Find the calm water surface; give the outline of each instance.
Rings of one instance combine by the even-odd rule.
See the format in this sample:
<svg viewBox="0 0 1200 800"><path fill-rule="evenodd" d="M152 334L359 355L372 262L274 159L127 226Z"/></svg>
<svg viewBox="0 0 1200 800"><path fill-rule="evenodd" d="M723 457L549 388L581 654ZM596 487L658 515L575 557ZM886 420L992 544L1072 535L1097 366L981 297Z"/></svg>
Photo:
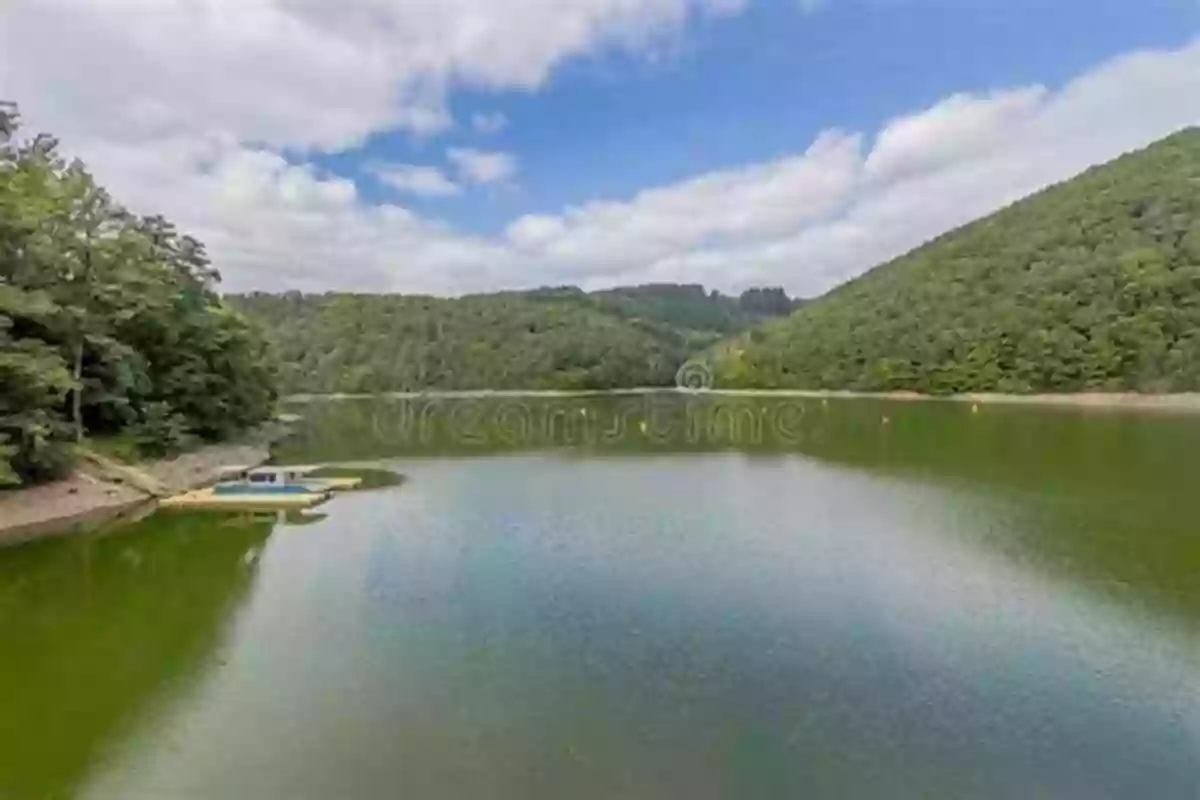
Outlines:
<svg viewBox="0 0 1200 800"><path fill-rule="evenodd" d="M401 401L314 406L302 431L279 455L288 460L384 460L412 478L402 489L339 496L306 524L249 515L157 515L133 525L0 550L0 798L689 798L1200 798L1200 418L910 404L660 400L490 402L416 407Z"/></svg>

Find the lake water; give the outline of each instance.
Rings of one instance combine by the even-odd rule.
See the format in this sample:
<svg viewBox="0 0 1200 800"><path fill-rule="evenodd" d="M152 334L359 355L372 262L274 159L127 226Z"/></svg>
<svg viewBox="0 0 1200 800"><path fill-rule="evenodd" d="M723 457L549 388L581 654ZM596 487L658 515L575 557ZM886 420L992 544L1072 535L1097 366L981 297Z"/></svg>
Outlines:
<svg viewBox="0 0 1200 800"><path fill-rule="evenodd" d="M0 798L514 798L1197 798L1200 788L1200 417L911 403L657 397L596 399L402 400L314 405L279 457L293 461L384 461L411 477L400 489L341 495L308 520L247 515L161 514L134 524L0 550Z"/></svg>

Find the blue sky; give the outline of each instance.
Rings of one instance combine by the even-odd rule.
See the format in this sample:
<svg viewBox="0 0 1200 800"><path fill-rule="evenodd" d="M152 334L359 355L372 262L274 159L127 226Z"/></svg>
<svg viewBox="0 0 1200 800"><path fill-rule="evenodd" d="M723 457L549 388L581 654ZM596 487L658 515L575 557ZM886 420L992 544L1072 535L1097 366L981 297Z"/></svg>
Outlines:
<svg viewBox="0 0 1200 800"><path fill-rule="evenodd" d="M1200 4L1194 0L642 0L205 0L17 0L0 13L0 96L17 100L29 125L52 131L134 210L162 211L205 240L230 289L337 289L447 293L570 283L591 287L661 280L702 282L729 292L767 283L814 295L933 236L1080 170L1200 121Z"/></svg>
<svg viewBox="0 0 1200 800"><path fill-rule="evenodd" d="M452 198L408 199L409 205L443 216L467 229L496 232L514 217L527 212L547 212L597 198L623 198L644 187L675 182L698 173L781 157L803 148L827 127L874 131L893 118L957 92L1041 83L1055 88L1100 61L1136 47L1179 47L1200 29L1200 3L1105 0L850 0L824 3L807 14L798 2L782 0L755 4L739 17L696 23L677 47L654 61L612 53L568 64L540 92L461 92L451 99L456 118L464 122L437 143L505 150L518 156L522 170L518 190L478 192ZM362 162L388 160L445 165L436 146L421 138L394 132L328 163L351 171ZM465 123L474 114L499 112L510 122L505 131L496 136L476 136ZM393 191L364 180L373 198L395 197Z"/></svg>

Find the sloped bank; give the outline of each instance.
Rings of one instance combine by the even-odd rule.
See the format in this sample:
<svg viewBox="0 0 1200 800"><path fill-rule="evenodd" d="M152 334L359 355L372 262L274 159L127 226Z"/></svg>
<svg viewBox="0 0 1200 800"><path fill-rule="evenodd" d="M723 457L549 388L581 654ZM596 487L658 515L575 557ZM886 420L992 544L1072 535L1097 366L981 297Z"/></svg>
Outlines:
<svg viewBox="0 0 1200 800"><path fill-rule="evenodd" d="M255 433L244 442L209 445L173 458L132 465L121 464L85 448L81 450L78 469L66 479L49 484L0 493L0 546L43 536L69 533L80 524L102 522L155 509L156 499L214 483L223 469L232 466L258 466L269 461L271 444L285 434L285 428L274 426Z"/></svg>

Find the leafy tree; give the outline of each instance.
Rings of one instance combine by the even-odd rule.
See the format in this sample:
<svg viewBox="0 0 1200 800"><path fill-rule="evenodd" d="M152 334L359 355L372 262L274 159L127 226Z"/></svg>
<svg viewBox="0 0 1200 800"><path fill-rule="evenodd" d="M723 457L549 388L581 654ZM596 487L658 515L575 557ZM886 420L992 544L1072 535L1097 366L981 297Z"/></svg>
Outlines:
<svg viewBox="0 0 1200 800"><path fill-rule="evenodd" d="M35 481L56 477L71 466L67 440L81 440L86 433L116 433L132 429L147 452L168 452L197 437L216 440L265 419L276 395L258 331L224 304L214 288L219 278L197 240L179 233L161 217L137 218L118 205L79 162L65 162L53 137L41 135L21 140L15 108L0 109L0 438L0 481Z"/></svg>

